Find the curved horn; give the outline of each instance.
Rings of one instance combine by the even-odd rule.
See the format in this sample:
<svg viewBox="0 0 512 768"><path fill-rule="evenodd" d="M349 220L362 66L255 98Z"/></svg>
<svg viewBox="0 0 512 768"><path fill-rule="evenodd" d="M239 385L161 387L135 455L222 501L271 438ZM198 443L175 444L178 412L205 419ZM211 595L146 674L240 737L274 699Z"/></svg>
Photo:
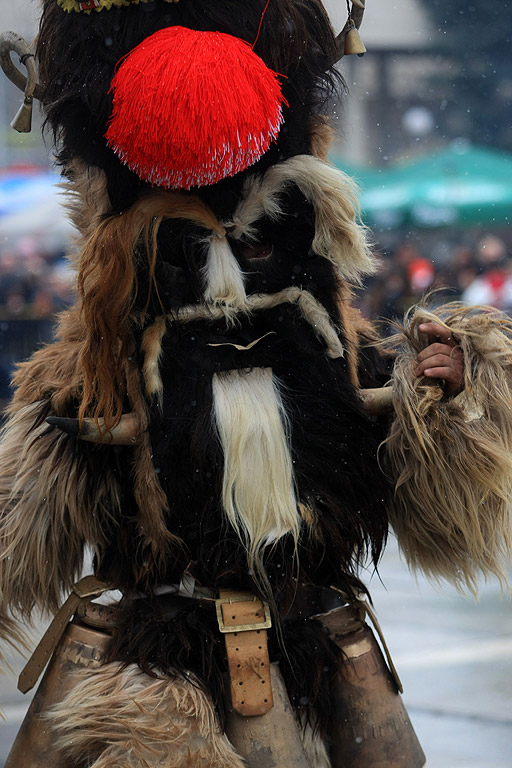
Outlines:
<svg viewBox="0 0 512 768"><path fill-rule="evenodd" d="M103 419L96 420L88 418L84 419L81 425L78 418L66 418L51 416L46 419L48 424L57 428L64 432L89 442L107 445L134 445L140 437L141 429L139 417L134 413L122 414L120 421L109 430L105 428Z"/></svg>
<svg viewBox="0 0 512 768"><path fill-rule="evenodd" d="M34 98L40 99L43 91L37 82L37 72L33 50L21 36L13 32L8 32L0 35L0 65L6 75L20 90L24 91L24 100L20 109L10 125L19 132L30 132L32 108ZM19 55L21 63L26 67L27 71L26 77L13 63L10 55L13 51Z"/></svg>
<svg viewBox="0 0 512 768"><path fill-rule="evenodd" d="M389 412L393 410L393 391L391 387L378 387L380 388L364 389L359 390L359 393L363 402L363 408L370 413L377 415Z"/></svg>
<svg viewBox="0 0 512 768"><path fill-rule="evenodd" d="M118 423L109 430L105 429L103 420L99 418L98 423L93 419L88 418L84 419L81 427L78 418L68 418L52 416L46 418L47 423L66 433L86 441L106 445L134 445L139 439L141 432L140 418L134 413L123 414ZM392 398L393 394L391 386L370 389L360 389L359 393L363 403L363 408L372 414L381 414L389 412L394 408Z"/></svg>
<svg viewBox="0 0 512 768"><path fill-rule="evenodd" d="M340 60L345 54L345 40L347 33L350 29L359 29L362 23L365 9L365 4L366 0L352 0L352 8L349 14L349 17L343 29L336 38L337 54L334 63Z"/></svg>
<svg viewBox="0 0 512 768"><path fill-rule="evenodd" d="M0 65L6 76L21 90L25 92L28 80L34 80L34 89L33 94L34 98L41 99L43 92L41 86L37 84L37 74L33 50L34 42L30 47L27 43L21 36L13 32L7 32L0 35ZM28 75L28 79L13 63L9 54L13 51L19 55L20 59L27 69Z"/></svg>

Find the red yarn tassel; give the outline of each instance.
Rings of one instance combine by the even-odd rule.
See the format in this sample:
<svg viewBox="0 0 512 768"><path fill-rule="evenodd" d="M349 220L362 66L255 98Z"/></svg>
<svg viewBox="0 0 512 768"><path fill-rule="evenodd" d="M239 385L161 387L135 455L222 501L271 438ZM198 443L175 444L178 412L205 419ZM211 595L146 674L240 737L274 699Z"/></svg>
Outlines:
<svg viewBox="0 0 512 768"><path fill-rule="evenodd" d="M106 135L107 142L125 164L142 179L155 185L183 189L212 184L246 169L260 158L276 138L283 120L282 107L286 102L282 94L277 74L269 69L243 40L223 33L194 31L183 27L171 27L156 32L134 49L121 64L112 82L113 112Z"/></svg>

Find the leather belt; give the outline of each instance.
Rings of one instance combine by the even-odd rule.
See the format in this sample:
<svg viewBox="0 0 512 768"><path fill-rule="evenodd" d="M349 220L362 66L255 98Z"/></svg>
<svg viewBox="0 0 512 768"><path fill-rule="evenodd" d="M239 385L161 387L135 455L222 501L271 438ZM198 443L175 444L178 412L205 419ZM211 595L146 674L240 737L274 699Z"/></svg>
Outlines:
<svg viewBox="0 0 512 768"><path fill-rule="evenodd" d="M273 705L267 638L267 629L271 627L271 622L269 606L252 594L226 590L221 590L219 599L215 601L220 632L224 634L229 668L233 709L240 714L248 717L262 715L269 711Z"/></svg>

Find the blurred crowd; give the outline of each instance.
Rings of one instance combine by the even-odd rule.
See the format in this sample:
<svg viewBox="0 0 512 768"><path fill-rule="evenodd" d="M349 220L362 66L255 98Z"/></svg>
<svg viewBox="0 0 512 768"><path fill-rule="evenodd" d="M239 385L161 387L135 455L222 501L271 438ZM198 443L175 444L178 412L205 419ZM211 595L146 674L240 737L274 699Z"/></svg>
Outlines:
<svg viewBox="0 0 512 768"><path fill-rule="evenodd" d="M486 304L512 314L512 257L504 240L493 234L488 233L478 238L472 244L440 247L430 242L422 246L407 239L400 242L392 249L379 251L379 271L366 285L359 298L360 307L364 315L376 321L385 329L389 321L403 316L407 309L420 301L425 294L432 294L430 301L438 304L458 300L468 304Z"/></svg>
<svg viewBox="0 0 512 768"><path fill-rule="evenodd" d="M41 250L36 238L28 237L18 242L15 249L5 247L0 250L0 319L23 318L47 318L69 305L73 298L73 273L62 252L47 253Z"/></svg>
<svg viewBox="0 0 512 768"><path fill-rule="evenodd" d="M10 397L10 384L16 361L25 359L42 343L50 341L53 335L55 314L68 306L73 301L74 289L74 275L62 252L50 252L42 250L36 238L28 237L19 241L14 248L6 246L0 247L0 402L5 401Z"/></svg>

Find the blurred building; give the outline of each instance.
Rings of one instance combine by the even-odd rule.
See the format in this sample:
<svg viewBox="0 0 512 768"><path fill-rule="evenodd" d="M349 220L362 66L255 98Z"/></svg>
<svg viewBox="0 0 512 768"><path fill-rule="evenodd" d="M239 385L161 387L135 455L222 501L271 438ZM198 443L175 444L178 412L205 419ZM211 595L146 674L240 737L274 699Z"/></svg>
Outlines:
<svg viewBox="0 0 512 768"><path fill-rule="evenodd" d="M361 29L361 36L368 53L363 57L350 56L343 59L340 66L349 91L337 110L336 119L338 140L335 153L347 157L351 164L367 164L384 165L410 149L417 152L418 136L428 148L428 137L433 138L436 125L437 99L430 91L429 75L438 69L439 63L431 53L435 39L434 31L420 0L367 0L367 8ZM346 5L335 0L324 0L336 30L341 29L346 21Z"/></svg>
<svg viewBox="0 0 512 768"><path fill-rule="evenodd" d="M368 51L362 59L352 56L343 60L341 67L350 91L340 111L339 150L353 163L370 163L380 166L430 152L453 140L462 138L478 144L512 152L512 128L510 120L512 105L512 74L510 68L510 53L512 21L512 0L492 5L485 0L438 2L430 0L367 0L367 8L361 32ZM342 27L346 13L342 3L326 0L336 27Z"/></svg>

